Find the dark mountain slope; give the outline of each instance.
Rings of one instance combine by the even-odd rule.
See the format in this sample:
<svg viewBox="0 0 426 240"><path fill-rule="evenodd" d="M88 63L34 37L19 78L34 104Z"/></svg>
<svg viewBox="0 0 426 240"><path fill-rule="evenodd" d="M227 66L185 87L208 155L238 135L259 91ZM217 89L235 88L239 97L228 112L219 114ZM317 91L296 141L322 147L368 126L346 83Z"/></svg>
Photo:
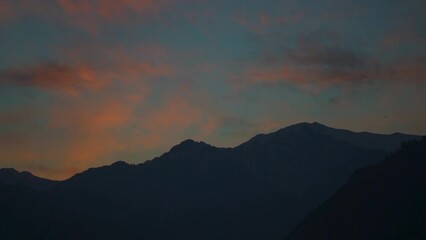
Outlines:
<svg viewBox="0 0 426 240"><path fill-rule="evenodd" d="M327 127L317 124L302 123L285 128L273 133L259 135L232 150L233 156L257 176L268 181L281 189L288 194L300 199L305 206L304 210L310 211L334 193L349 177L356 169L376 163L385 156L386 150L382 150L364 148L328 134L323 133Z"/></svg>
<svg viewBox="0 0 426 240"><path fill-rule="evenodd" d="M170 151L155 159L138 165L130 165L124 162L118 162L110 166L90 169L58 184L47 192L29 191L25 188L8 186L9 196L0 200L0 205L14 210L8 211L9 217L19 216L13 224L6 220L0 236L6 234L13 236L23 231L7 232L11 229L24 229L28 236L39 236L46 239L74 239L256 239L279 239L292 228L323 199L329 196L346 181L350 173L359 168L375 163L385 155L385 150L363 148L349 142L321 132L315 124L298 124L270 134L259 135L247 142L233 149L217 148L204 143L187 140L174 147ZM40 210L34 214L31 206ZM23 208L16 206L22 204L27 207ZM32 202L32 198L40 200Z"/></svg>
<svg viewBox="0 0 426 240"><path fill-rule="evenodd" d="M287 211L283 213L286 232L293 227L307 214L337 190L356 169L376 163L385 156L385 151L362 148L321 132L316 124L298 124L267 135L259 135L247 142L233 149L216 148L204 143L197 143L189 139L172 148L171 151L149 162L135 166L120 163L116 166L90 170L67 181L66 185L92 192L112 193L125 199L136 199L164 218L174 218L179 214L187 214L180 209L189 209L193 212L201 212L207 208L216 209L210 204L230 203L232 199L253 199L249 204L258 204L260 198L269 191L278 192L282 202L292 202ZM266 192L250 189L257 182L262 182ZM275 229L273 236L278 236L282 230ZM257 232L253 226L250 238ZM251 183L244 183L252 178ZM272 225L272 221L267 221L267 224ZM136 193L144 193L143 197ZM265 198L263 201L273 201ZM172 196L174 201L169 202ZM321 125L321 129L327 127Z"/></svg>
<svg viewBox="0 0 426 240"><path fill-rule="evenodd" d="M20 172L14 169L10 168L2 168L4 169L0 169L0 184L11 185L17 185L30 187L30 188L38 190L47 190L52 188L57 182L58 181L54 181L34 176L29 172Z"/></svg>
<svg viewBox="0 0 426 240"><path fill-rule="evenodd" d="M349 130L331 128L316 122L308 125L310 128L322 133L326 135L329 135L341 140L345 141L356 146L368 149L390 152L398 148L402 141L407 141L416 139L420 139L422 137L406 134L398 133L394 133L389 135L364 132L357 133Z"/></svg>
<svg viewBox="0 0 426 240"><path fill-rule="evenodd" d="M397 151L388 157L381 163L375 166L371 166L356 172L347 184L343 187L330 199L306 218L286 239L291 240L301 239L306 240L313 239L317 240L326 239L426 239L426 137L419 141L407 142Z"/></svg>
<svg viewBox="0 0 426 240"><path fill-rule="evenodd" d="M236 162L229 159L226 152L203 143L198 143L188 140L171 149L171 151L152 161L138 165L129 165L123 162L118 162L110 166L91 169L57 185L55 189L45 194L20 188L5 191L8 197L0 200L2 206L14 205L15 197L19 206L5 212L9 219L18 216L12 227L8 225L13 222L6 221L1 233L15 237L20 231L8 232L14 229L25 229L29 236L45 236L49 239L57 239L51 236L70 236L80 239L105 239L106 231L111 239L260 239L264 237L274 238L280 230L281 225L287 221L292 221L293 207L297 205L296 201L285 195L243 168ZM21 199L41 199L31 203L23 204ZM35 213L31 207L32 203L39 210ZM75 226L75 232L64 226ZM266 219L260 223L258 219Z"/></svg>

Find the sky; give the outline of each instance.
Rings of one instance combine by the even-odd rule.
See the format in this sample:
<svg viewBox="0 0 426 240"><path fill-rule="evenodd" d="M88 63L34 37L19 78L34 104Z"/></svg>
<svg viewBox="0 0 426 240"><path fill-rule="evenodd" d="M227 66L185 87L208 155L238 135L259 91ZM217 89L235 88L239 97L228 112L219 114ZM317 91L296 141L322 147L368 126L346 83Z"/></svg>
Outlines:
<svg viewBox="0 0 426 240"><path fill-rule="evenodd" d="M267 1L225 0L0 0L0 167L11 167L51 179L65 179L87 168L110 164L120 159L130 163L140 163L159 155L185 139L192 139L223 147L234 147L259 133L266 133L300 122L320 122L331 127L388 134L396 132L426 135L426 4L423 0L274 0Z"/></svg>

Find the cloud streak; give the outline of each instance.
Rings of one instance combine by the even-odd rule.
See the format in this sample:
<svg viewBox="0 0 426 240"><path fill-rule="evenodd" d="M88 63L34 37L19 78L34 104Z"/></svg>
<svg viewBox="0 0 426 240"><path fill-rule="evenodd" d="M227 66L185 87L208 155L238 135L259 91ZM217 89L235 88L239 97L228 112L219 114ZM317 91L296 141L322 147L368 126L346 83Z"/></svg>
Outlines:
<svg viewBox="0 0 426 240"><path fill-rule="evenodd" d="M138 59L130 56L128 52L121 49L110 49L106 50L101 48L94 52L102 58L91 60L83 60L88 54L84 53L85 49L73 50L70 52L63 53L64 62L52 61L41 61L25 66L15 66L4 70L0 70L0 85L13 85L23 87L33 87L46 90L51 90L63 93L69 95L77 96L83 91L99 91L106 88L115 82L119 82L128 85L135 81L141 82L145 82L152 78L163 77L170 77L175 75L175 71L174 67L167 63L156 63L143 59Z"/></svg>
<svg viewBox="0 0 426 240"><path fill-rule="evenodd" d="M377 82L399 82L409 84L426 82L426 65L425 56L421 54L395 58L386 61L374 58L368 54L344 46L331 34L322 34L299 38L294 47L287 47L262 50L257 61L252 62L248 64L243 73L234 78L250 83L260 83L266 85L271 85L283 83L295 85L305 89L313 89L306 86L322 89L332 86L340 86L353 87L359 84L373 84Z"/></svg>
<svg viewBox="0 0 426 240"><path fill-rule="evenodd" d="M38 1L24 0L3 0L0 4L0 23L9 23L27 17L35 17L39 19L43 19L48 22L60 23L78 28L82 30L94 33L98 31L100 27L106 24L117 23L121 24L136 20L141 21L153 18L159 14L161 10L166 9L173 2L169 0L125 0L121 1L107 0L42 0Z"/></svg>
<svg viewBox="0 0 426 240"><path fill-rule="evenodd" d="M15 14L15 13L13 10L13 5L11 4L12 3L7 1L4 1L0 2L0 26L8 22L14 18Z"/></svg>
<svg viewBox="0 0 426 240"><path fill-rule="evenodd" d="M74 95L78 93L79 89L97 89L101 88L103 84L102 81L97 81L94 70L91 67L83 65L70 66L53 62L42 62L29 67L12 68L0 72L0 83L12 85L35 87L45 89L50 89L62 91L68 94Z"/></svg>

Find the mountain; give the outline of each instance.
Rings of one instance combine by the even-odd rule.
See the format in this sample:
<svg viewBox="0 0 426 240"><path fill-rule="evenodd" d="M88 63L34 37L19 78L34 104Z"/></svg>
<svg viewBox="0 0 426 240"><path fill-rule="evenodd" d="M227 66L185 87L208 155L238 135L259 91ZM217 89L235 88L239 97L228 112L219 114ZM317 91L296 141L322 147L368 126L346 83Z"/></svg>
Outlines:
<svg viewBox="0 0 426 240"><path fill-rule="evenodd" d="M9 185L20 185L29 187L33 189L40 190L47 190L53 188L53 187L56 183L56 181L54 181L38 177L33 175L29 172L24 171L20 172L12 168L2 168L4 169L0 169L0 184Z"/></svg>
<svg viewBox="0 0 426 240"><path fill-rule="evenodd" d="M234 160L239 161L257 176L275 185L288 194L298 198L305 205L304 210L309 211L316 207L334 193L348 178L356 169L377 163L389 152L396 149L403 141L420 138L416 136L400 134L385 135L368 133L355 133L347 130L333 129L318 123L301 123L277 131L270 134L260 134L232 150Z"/></svg>
<svg viewBox="0 0 426 240"><path fill-rule="evenodd" d="M109 166L89 169L57 184L46 192L37 191L27 186L0 185L0 205L6 209L0 221L5 226L0 229L0 234L19 239L29 236L39 236L44 239L209 239L278 239L289 232L306 215L343 185L353 171L376 163L386 155L398 137L400 141L417 136L401 135L379 135L363 133L362 141L355 140L359 134L341 130L334 130L318 123L302 123L285 128L270 134L261 134L234 148L218 148L202 142L187 140L173 147L169 151L154 159L137 165L131 165L124 162L117 162ZM373 141L378 136L383 139L394 139L369 147L363 146L366 142Z"/></svg>
<svg viewBox="0 0 426 240"><path fill-rule="evenodd" d="M385 159L382 163L362 169L353 174L349 182L342 187L337 193L313 212L288 236L285 240L312 239L318 240L325 239L344 239L348 240L355 239L426 239L426 137L419 141L412 141L404 144L401 148Z"/></svg>
<svg viewBox="0 0 426 240"><path fill-rule="evenodd" d="M395 133L388 135L365 132L356 133L348 130L331 128L316 122L311 124L301 123L305 126L320 132L326 135L329 135L359 147L370 149L373 149L390 152L400 147L401 141L407 141L415 139L420 139L420 137L415 137L411 135L399 133Z"/></svg>
<svg viewBox="0 0 426 240"><path fill-rule="evenodd" d="M12 227L8 221L3 222L7 236L36 236L66 239L106 239L144 239L249 239L254 238L259 239L270 232L275 233L279 230L282 219L271 225L269 221L259 223L259 219L280 218L284 214L293 211L289 208L296 204L291 197L284 196L267 183L261 180L227 157L226 151L201 143L190 140L183 142L158 158L140 165L130 165L123 162L118 162L112 165L88 170L61 183L47 194L41 194L28 188L12 189L8 188L0 193L8 192L0 200L0 206L7 206L2 212L2 219L15 219ZM21 199L35 199L34 203L27 203ZM22 235L22 229L30 234ZM9 210L11 205L15 206L13 211ZM17 220L15 216L24 216Z"/></svg>
<svg viewBox="0 0 426 240"><path fill-rule="evenodd" d="M144 230L127 235L126 239L132 238L165 239L173 238L198 239L259 239L264 236L273 237L280 229L279 223L283 223L282 214L292 220L293 211L290 207L297 205L297 201L290 196L286 196L277 189L245 169L240 163L233 161L229 152L225 149L217 148L204 143L187 140L172 148L169 152L153 160L139 165L129 165L123 162L119 162L107 167L92 169L77 175L62 183L59 190L68 192L77 191L85 195L95 195L103 199L108 199L115 206L114 215L121 216L120 221L135 224L135 228ZM148 218L151 225L149 228L139 224L138 220ZM258 219L272 219L260 223ZM121 236L120 230L116 235Z"/></svg>

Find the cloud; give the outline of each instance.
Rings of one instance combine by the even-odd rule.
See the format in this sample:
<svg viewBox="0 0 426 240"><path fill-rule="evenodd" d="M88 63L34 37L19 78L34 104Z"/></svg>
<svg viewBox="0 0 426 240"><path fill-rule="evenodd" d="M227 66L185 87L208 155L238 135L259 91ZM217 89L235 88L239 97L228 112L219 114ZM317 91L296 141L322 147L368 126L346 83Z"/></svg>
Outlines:
<svg viewBox="0 0 426 240"><path fill-rule="evenodd" d="M0 26L8 22L14 18L15 14L14 9L13 11L13 6L11 3L11 2L5 0L5 1L0 2Z"/></svg>
<svg viewBox="0 0 426 240"><path fill-rule="evenodd" d="M105 23L114 22L116 23L132 19L143 19L149 16L153 16L155 14L161 9L168 5L171 2L167 0L124 0L120 1L110 0L59 0L58 3L60 8L64 13L67 20L70 24L82 27L87 30L92 31L96 31L98 26Z"/></svg>
<svg viewBox="0 0 426 240"><path fill-rule="evenodd" d="M163 0L123 0L119 1L109 0L59 0L59 6L66 12L73 15L83 15L87 16L92 15L103 18L112 19L123 16L129 13L144 13L157 11L160 8L167 4L167 1Z"/></svg>
<svg viewBox="0 0 426 240"><path fill-rule="evenodd" d="M0 127L0 145L7 150L2 152L1 166L12 166L22 170L28 170L46 177L62 179L87 168L106 164L118 160L130 152L145 156L140 153L144 136L133 134L139 130L135 121L152 103L147 104L145 100L149 97L156 101L162 99L163 95L150 95L151 85L155 85L157 78L175 76L175 70L168 60L168 51L159 46L146 46L127 49L102 46L78 45L74 48L60 48L58 52L62 61L41 61L28 65L11 67L0 71L0 87L18 86L14 98L19 98L26 94L39 94L30 90L34 88L57 93L53 95L44 95L48 100L42 106L32 102L25 102L16 106L13 111L0 111L2 127ZM139 161L144 159L132 159Z"/></svg>
<svg viewBox="0 0 426 240"><path fill-rule="evenodd" d="M132 162L140 162L151 158L163 152L168 148L186 138L193 138L199 140L203 140L215 133L220 121L220 114L214 114L214 109L206 106L211 102L206 102L192 89L174 89L172 95L149 91L149 85L141 85L137 82L131 82L130 88L123 91L113 85L93 94L84 94L77 97L65 95L55 95L52 102L37 106L19 107L9 112L1 111L0 145L6 149L2 153L1 166L14 166L21 170L26 170L45 177L63 179L87 168L107 164L120 159ZM27 112L27 108L35 112Z"/></svg>
<svg viewBox="0 0 426 240"><path fill-rule="evenodd" d="M338 45L330 45L326 43L311 39L300 39L295 48L288 51L288 61L293 62L300 65L318 65L329 68L336 69L360 68L365 66L367 62L366 56L354 50L347 47L346 48Z"/></svg>
<svg viewBox="0 0 426 240"><path fill-rule="evenodd" d="M37 1L23 0L3 0L0 4L0 24L9 20L17 20L26 17L33 17L47 21L63 24L94 33L98 31L100 26L113 23L128 23L135 20L145 20L157 16L160 11L170 5L173 2L169 0L124 0L120 1L108 0L41 0Z"/></svg>
<svg viewBox="0 0 426 240"><path fill-rule="evenodd" d="M365 85L374 84L379 82L386 83L394 82L413 83L426 83L426 64L425 57L422 53L401 57L396 57L386 60L375 58L371 54L357 50L345 45L341 40L339 35L328 32L319 32L314 34L298 37L296 43L291 45L288 41L283 45L270 45L266 46L262 44L259 49L260 51L257 59L249 62L243 69L243 73L238 73L232 78L238 81L247 83L268 85L283 84L291 84L299 87L302 89L316 92L331 86L339 86L347 88L352 88L361 84ZM268 41L282 40L281 36L270 36L276 40L270 39Z"/></svg>
<svg viewBox="0 0 426 240"><path fill-rule="evenodd" d="M167 62L162 63L161 58L151 62L146 47L139 51L144 53L145 60L133 55L130 51L118 48L114 49L100 47L85 51L90 47L86 46L79 49L68 49L61 53L63 61L42 61L36 62L30 65L18 66L14 66L4 70L0 70L0 85L12 85L24 87L33 87L41 89L55 91L72 96L78 96L81 92L86 91L97 92L106 88L115 82L129 85L133 82L145 82L151 79L159 77L170 77L175 75L175 68ZM94 59L90 59L90 56L98 56ZM161 50L155 49L156 53Z"/></svg>
<svg viewBox="0 0 426 240"><path fill-rule="evenodd" d="M129 98L121 98L116 94L109 94L100 99L89 101L83 98L68 98L60 100L62 104L55 104L51 106L44 106L43 110L47 113L39 113L40 109L34 110L34 113L28 113L23 109L18 109L11 112L2 113L3 123L7 125L0 129L0 144L3 149L1 162L2 166L13 166L19 169L33 172L42 176L57 179L63 179L90 167L101 165L118 160L114 156L122 151L127 150L129 142L133 142L137 139L124 139L123 134L132 122L136 107L143 104L143 98L136 102ZM138 97L143 95L142 91L138 93ZM17 121L17 123L10 122Z"/></svg>
<svg viewBox="0 0 426 240"><path fill-rule="evenodd" d="M0 72L0 83L21 86L27 86L45 89L50 89L62 91L68 94L76 95L79 89L97 89L101 87L103 83L101 81L97 81L94 70L90 66L82 65L70 66L53 62L43 62L27 67L17 67L8 69Z"/></svg>
<svg viewBox="0 0 426 240"><path fill-rule="evenodd" d="M100 103L94 104L86 104L83 102L64 109L59 106L54 107L50 114L49 130L53 132L57 131L64 133L68 138L66 144L62 145L63 149L57 155L62 156L61 164L70 167L77 167L82 168L90 166L99 161L108 157L112 154L124 149L125 145L120 139L118 133L120 129L124 128L131 122L135 105L126 101L110 100L107 99Z"/></svg>
<svg viewBox="0 0 426 240"><path fill-rule="evenodd" d="M387 68L382 71L382 77L385 81L387 79L391 81L403 83L413 83L415 84L426 83L426 55L414 55L416 56L411 56L397 59L399 61L395 61L385 67Z"/></svg>

